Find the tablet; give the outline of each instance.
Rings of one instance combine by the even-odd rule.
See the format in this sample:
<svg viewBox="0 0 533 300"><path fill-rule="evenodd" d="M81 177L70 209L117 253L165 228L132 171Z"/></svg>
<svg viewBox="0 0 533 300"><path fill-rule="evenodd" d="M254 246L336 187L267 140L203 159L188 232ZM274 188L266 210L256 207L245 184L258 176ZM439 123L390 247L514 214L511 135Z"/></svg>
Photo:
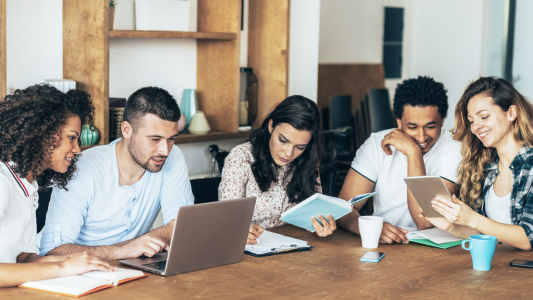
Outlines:
<svg viewBox="0 0 533 300"><path fill-rule="evenodd" d="M404 179L409 189L425 214L429 218L444 217L433 208L431 203L432 199L436 197L440 197L452 200L452 197L449 192L445 185L440 177L436 176L417 176L413 177L405 177Z"/></svg>

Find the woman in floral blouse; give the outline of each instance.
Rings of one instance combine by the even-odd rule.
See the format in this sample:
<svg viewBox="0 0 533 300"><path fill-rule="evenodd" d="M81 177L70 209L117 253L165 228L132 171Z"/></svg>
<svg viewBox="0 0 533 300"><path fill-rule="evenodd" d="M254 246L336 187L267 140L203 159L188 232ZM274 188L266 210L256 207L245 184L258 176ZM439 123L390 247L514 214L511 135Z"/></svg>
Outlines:
<svg viewBox="0 0 533 300"><path fill-rule="evenodd" d="M219 200L227 200L245 197L257 196L256 204L247 243L254 244L265 228L277 227L285 223L280 220L281 214L290 208L314 194L322 191L319 178L319 168L321 157L321 149L319 135L319 110L314 102L302 96L290 96L282 102L266 117L261 126L252 133L249 142L235 147L226 159L222 174L222 181L219 187ZM336 228L335 220L329 215L327 220L322 216L318 216L324 226L313 217L312 221L318 236L329 236Z"/></svg>
<svg viewBox="0 0 533 300"><path fill-rule="evenodd" d="M461 142L461 150L463 157L458 172L458 181L460 185L460 201L453 195L453 201L442 198L433 199L433 207L446 218L428 219L436 226L462 238L481 233L497 237L498 241L523 250L532 250L533 240L533 105L524 98L510 83L503 79L490 77L482 77L469 85L456 106L454 138Z"/></svg>

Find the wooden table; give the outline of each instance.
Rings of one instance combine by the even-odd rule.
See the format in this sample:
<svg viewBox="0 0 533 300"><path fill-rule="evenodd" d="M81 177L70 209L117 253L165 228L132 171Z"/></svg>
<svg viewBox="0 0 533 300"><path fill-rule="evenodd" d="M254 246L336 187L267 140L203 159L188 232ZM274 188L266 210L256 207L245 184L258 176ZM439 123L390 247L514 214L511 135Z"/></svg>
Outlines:
<svg viewBox="0 0 533 300"><path fill-rule="evenodd" d="M508 264L514 259L533 260L533 253L498 244L490 272L473 271L470 253L459 246L446 250L415 244L380 245L378 250L387 254L379 263L363 263L358 260L368 250L361 247L360 237L339 229L332 236L324 238L292 226L284 226L271 230L279 233L308 241L315 248L311 251L291 253L259 258L244 255L243 261L239 263L170 277L153 275L83 297L83 299L128 299L250 299L346 299L363 298L386 299L394 298L455 299L533 299L533 269L512 267ZM70 299L59 295L18 288L0 289L0 299Z"/></svg>

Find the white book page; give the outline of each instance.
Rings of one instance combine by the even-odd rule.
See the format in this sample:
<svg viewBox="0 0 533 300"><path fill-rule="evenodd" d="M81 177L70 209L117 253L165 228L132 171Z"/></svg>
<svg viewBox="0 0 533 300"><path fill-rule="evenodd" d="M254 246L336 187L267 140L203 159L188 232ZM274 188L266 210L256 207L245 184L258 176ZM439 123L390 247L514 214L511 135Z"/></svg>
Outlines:
<svg viewBox="0 0 533 300"><path fill-rule="evenodd" d="M87 292L100 286L107 285L111 284L111 281L104 279L94 278L82 276L70 276L68 277L62 277L38 281L29 282L22 284L22 286L34 288L49 291L66 294L75 295L79 295Z"/></svg>
<svg viewBox="0 0 533 300"><path fill-rule="evenodd" d="M85 276L87 277L105 279L111 281L113 285L117 285L119 281L124 279L138 277L143 275L145 274L141 271L137 270L132 270L128 269L118 268L118 271L108 272L98 271L94 271L83 274L80 276Z"/></svg>
<svg viewBox="0 0 533 300"><path fill-rule="evenodd" d="M305 247L309 245L306 241L293 238L282 235L265 230L259 238L260 244L246 245L245 249L251 252L255 252L254 250L264 250L264 252L269 252L274 251L271 249L280 250L289 248L300 247Z"/></svg>
<svg viewBox="0 0 533 300"><path fill-rule="evenodd" d="M413 228L402 227L410 232L405 236L409 239L428 239L435 243L439 244L457 241L463 240L457 237L450 233L446 231L436 228L427 229L419 231L415 231L409 230Z"/></svg>

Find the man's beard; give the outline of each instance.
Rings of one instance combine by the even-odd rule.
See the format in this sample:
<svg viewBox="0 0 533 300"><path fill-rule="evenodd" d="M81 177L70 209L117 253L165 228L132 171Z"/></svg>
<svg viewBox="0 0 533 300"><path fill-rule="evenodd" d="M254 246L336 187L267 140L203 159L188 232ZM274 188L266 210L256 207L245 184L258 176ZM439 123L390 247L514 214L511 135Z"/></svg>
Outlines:
<svg viewBox="0 0 533 300"><path fill-rule="evenodd" d="M136 163L146 170L152 173L156 173L162 170L164 163L160 165L154 165L150 164L150 162L151 158L165 158L168 156L158 156L148 158L144 163L142 161L144 156L142 150L136 145L134 136L132 137L128 146L128 150L131 156Z"/></svg>

